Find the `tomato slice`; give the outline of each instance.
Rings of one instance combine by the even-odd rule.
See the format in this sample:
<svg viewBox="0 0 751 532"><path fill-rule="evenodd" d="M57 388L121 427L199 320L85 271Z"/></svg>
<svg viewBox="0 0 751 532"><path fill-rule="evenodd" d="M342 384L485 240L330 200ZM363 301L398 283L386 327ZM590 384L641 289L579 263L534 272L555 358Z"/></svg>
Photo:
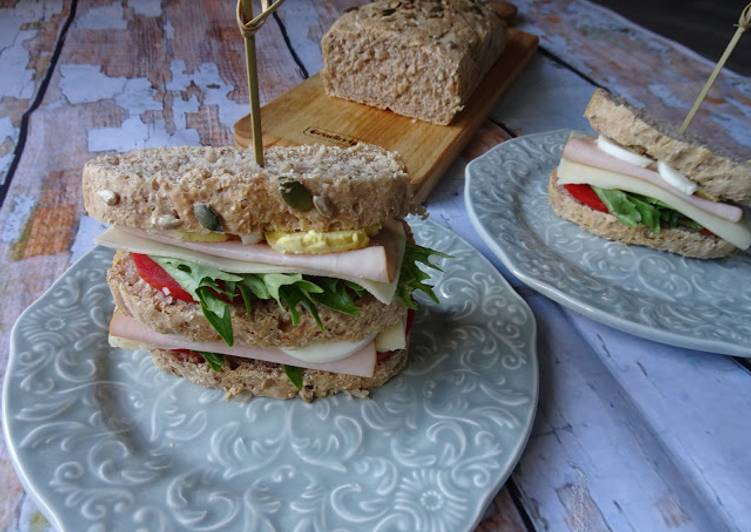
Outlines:
<svg viewBox="0 0 751 532"><path fill-rule="evenodd" d="M584 184L565 184L564 187L576 200L593 209L605 213L609 212L607 208L597 195L590 185Z"/></svg>
<svg viewBox="0 0 751 532"><path fill-rule="evenodd" d="M139 276L148 284L154 288L163 292L165 288L169 291L169 295L179 300L190 302L194 302L192 296L187 292L155 261L145 254L131 253L132 258Z"/></svg>
<svg viewBox="0 0 751 532"><path fill-rule="evenodd" d="M412 309L408 309L407 314L405 329L405 334L408 336L412 328L414 320L415 315L415 311Z"/></svg>

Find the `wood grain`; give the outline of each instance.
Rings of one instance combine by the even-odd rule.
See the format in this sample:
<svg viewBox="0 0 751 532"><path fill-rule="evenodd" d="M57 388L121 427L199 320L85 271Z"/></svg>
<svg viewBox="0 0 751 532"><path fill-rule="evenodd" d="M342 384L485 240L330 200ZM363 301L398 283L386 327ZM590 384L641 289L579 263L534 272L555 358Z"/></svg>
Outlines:
<svg viewBox="0 0 751 532"><path fill-rule="evenodd" d="M264 106L262 110L264 141L265 146L276 144L291 145L310 143L322 143L346 146L361 142L375 144L398 152L405 161L418 201L423 201L470 139L477 128L484 122L489 111L522 70L537 49L537 38L512 29L509 42L498 62L493 66L471 97L464 110L447 126L436 125L402 116L395 113L340 99L326 96L320 75L314 76ZM250 116L245 116L235 126L235 141L242 146L248 146L251 142Z"/></svg>
<svg viewBox="0 0 751 532"><path fill-rule="evenodd" d="M540 36L542 45L552 53L562 58L583 74L600 84L605 85L634 103L648 108L653 115L680 124L715 64L676 43L637 26L616 14L584 0L550 0L543 2L532 0L519 0L518 5L524 16L520 28ZM748 122L751 115L751 85L748 78L726 71L721 74L688 131L714 144L721 145L747 158L751 145ZM728 40L734 29L728 27Z"/></svg>
<svg viewBox="0 0 751 532"><path fill-rule="evenodd" d="M229 144L232 138L231 125L248 110L242 67L242 41L236 27L231 3L180 1L165 5L79 0L75 23L69 28L59 62L39 108L31 116L29 135L14 178L0 212L0 261L3 273L0 288L0 379L4 375L10 329L21 311L42 293L69 264L77 234L86 234L85 248L91 247L90 221L82 218L80 183L82 165L92 156L108 151L173 144ZM8 115L17 132L18 117L26 109L42 75L44 62L56 36L52 23L63 15L52 13L53 2L26 2L0 10L0 42L10 35L14 47L21 47L34 61L21 63L23 73L30 80L12 101L7 98L14 86L4 72L0 75L0 125ZM303 79L276 25L271 24L259 34L262 101L268 101ZM14 521L21 504L21 489L10 468L4 445L0 442L0 530ZM31 20L11 27L6 9L29 9L47 19ZM0 151L9 145L0 133ZM8 52L0 52L0 66Z"/></svg>
<svg viewBox="0 0 751 532"><path fill-rule="evenodd" d="M29 110L48 70L49 62L58 39L59 32L71 9L71 0L66 0L60 3L40 2L8 2L0 6L0 71L2 78L0 85L0 185L4 184L21 132L22 117Z"/></svg>

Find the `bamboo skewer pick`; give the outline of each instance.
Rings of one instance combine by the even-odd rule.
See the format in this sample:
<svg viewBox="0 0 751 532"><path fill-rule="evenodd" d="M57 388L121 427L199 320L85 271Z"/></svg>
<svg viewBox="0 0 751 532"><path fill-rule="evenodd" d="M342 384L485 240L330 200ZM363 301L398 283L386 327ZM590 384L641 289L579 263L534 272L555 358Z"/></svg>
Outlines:
<svg viewBox="0 0 751 532"><path fill-rule="evenodd" d="M751 3L749 3L741 13L736 31L722 55L718 61L713 71L709 77L679 129L680 134L685 132L715 81L721 70L740 39L742 34L751 26Z"/></svg>
<svg viewBox="0 0 751 532"><path fill-rule="evenodd" d="M255 47L255 34L261 27L269 16L282 4L284 0L277 0L270 4L268 0L261 0L261 13L254 18L252 0L238 0L236 16L238 25L245 41L246 67L248 86L249 100L252 122L253 149L256 162L259 166L264 166L263 146L257 69Z"/></svg>

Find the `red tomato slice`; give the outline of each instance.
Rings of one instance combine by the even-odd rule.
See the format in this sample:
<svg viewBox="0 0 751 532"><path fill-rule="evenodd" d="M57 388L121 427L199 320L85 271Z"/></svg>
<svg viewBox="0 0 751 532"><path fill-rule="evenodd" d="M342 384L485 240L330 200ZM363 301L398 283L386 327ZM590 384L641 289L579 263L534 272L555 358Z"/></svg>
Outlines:
<svg viewBox="0 0 751 532"><path fill-rule="evenodd" d="M415 315L415 311L411 309L407 310L407 315L405 329L405 334L408 336L412 328L414 320Z"/></svg>
<svg viewBox="0 0 751 532"><path fill-rule="evenodd" d="M194 302L192 296L187 292L157 263L145 254L130 253L139 275L147 284L162 292L165 287L171 296L177 299L188 302Z"/></svg>
<svg viewBox="0 0 751 532"><path fill-rule="evenodd" d="M565 184L564 187L576 200L593 209L605 213L609 212L607 208L594 191L589 184Z"/></svg>

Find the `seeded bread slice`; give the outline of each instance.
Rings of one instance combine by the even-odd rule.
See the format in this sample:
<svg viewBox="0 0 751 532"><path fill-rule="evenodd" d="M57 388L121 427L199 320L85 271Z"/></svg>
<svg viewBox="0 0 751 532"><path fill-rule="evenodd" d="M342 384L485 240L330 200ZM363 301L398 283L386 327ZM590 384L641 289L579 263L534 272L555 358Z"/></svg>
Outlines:
<svg viewBox="0 0 751 532"><path fill-rule="evenodd" d="M682 228L663 229L656 235L650 232L645 226L629 227L622 223L613 215L594 210L573 198L558 182L554 172L548 184L549 199L557 215L574 223L603 238L622 242L626 244L642 245L690 257L706 259L725 257L735 252L737 248L728 242L717 237L703 234L698 231Z"/></svg>
<svg viewBox="0 0 751 532"><path fill-rule="evenodd" d="M318 310L324 326L323 332L308 313L301 313L301 322L294 327L287 313L279 308L275 301L255 301L250 315L246 313L242 304L232 305L231 312L235 342L239 344L275 348L281 346L302 346L314 342L362 339L403 321L406 315L406 307L397 299L390 305L386 305L367 294L357 300L359 312L357 316L349 316L320 306ZM221 339L202 314L198 304L178 300L155 289L141 279L129 254L118 250L107 273L107 280L117 307L123 312L151 329L163 334L178 334L195 341L220 341Z"/></svg>
<svg viewBox="0 0 751 532"><path fill-rule="evenodd" d="M394 351L386 356L380 355L375 368L374 376L370 378L305 369L303 375L303 388L298 391L278 364L234 357L225 357L225 364L218 372L213 370L209 366L200 356L157 349L150 352L156 366L163 370L205 387L225 389L228 397L243 395L272 397L282 399L289 399L297 397L309 402L316 399L342 392L361 398L367 397L370 392L380 387L404 369L408 359L407 350Z"/></svg>
<svg viewBox="0 0 751 532"><path fill-rule="evenodd" d="M326 231L361 228L381 223L388 219L402 218L412 210L410 183L403 164L396 153L369 144L359 144L352 147L313 145L290 147L272 147L265 152L266 165L262 168L255 164L252 151L231 147L178 147L138 150L124 154L99 157L88 162L83 169L83 191L85 208L91 216L108 224L152 230L176 229L193 232L209 232L197 219L194 208L198 204L208 205L214 212L224 232L243 235L272 230L293 231L307 229ZM280 181L296 181L291 201L289 191L283 198ZM300 202L300 196L307 196L307 205L300 208Z"/></svg>
<svg viewBox="0 0 751 532"><path fill-rule="evenodd" d="M507 42L507 26L484 0L445 0L439 3L420 0L380 0L351 10L340 17L322 38L322 49L325 66L322 74L325 90L329 94L445 126L460 111L486 73L499 57Z"/></svg>
<svg viewBox="0 0 751 532"><path fill-rule="evenodd" d="M746 154L734 153L717 146L710 147L688 134L681 134L670 124L654 119L646 111L629 106L624 100L601 89L596 89L584 114L596 131L624 146L651 157L665 162L699 185L700 190L712 198L751 205L751 161Z"/></svg>

